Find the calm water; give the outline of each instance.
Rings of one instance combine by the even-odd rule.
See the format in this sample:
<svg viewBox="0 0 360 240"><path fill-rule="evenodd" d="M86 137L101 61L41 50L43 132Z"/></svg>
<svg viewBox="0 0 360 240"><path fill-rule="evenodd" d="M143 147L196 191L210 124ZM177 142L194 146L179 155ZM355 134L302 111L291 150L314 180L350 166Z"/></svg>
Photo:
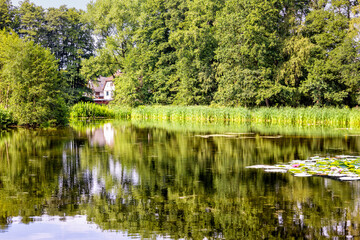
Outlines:
<svg viewBox="0 0 360 240"><path fill-rule="evenodd" d="M360 182L342 182L320 177L298 178L282 173L266 173L261 170L244 168L248 166L259 164L275 164L296 159L306 159L312 156L331 156L341 154L360 155L360 131L341 129L296 128L260 126L186 125L166 123L136 122L114 122L89 125L78 123L68 128L57 130L31 130L21 129L0 132L0 239L125 239L129 238L178 239L301 239L360 239ZM203 135L214 134L235 133L233 137L218 136L213 138Z"/></svg>

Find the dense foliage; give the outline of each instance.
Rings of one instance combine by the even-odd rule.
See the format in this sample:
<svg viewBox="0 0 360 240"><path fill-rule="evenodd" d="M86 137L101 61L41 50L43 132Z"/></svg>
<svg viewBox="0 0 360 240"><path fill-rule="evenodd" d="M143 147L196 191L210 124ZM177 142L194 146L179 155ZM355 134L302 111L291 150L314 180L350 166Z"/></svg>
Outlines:
<svg viewBox="0 0 360 240"><path fill-rule="evenodd" d="M301 106L317 105L354 106L359 104L359 49L358 38L359 6L357 1L349 0L323 0L319 1L287 0L254 1L242 0L197 0L193 1L179 0L137 0L97 0L88 6L86 17L91 22L98 39L97 55L83 62L83 74L89 78L113 73L119 68L125 73L116 79L116 101L121 104L137 105L146 104L174 104L197 105L217 104L235 106Z"/></svg>
<svg viewBox="0 0 360 240"><path fill-rule="evenodd" d="M5 128L9 125L11 125L15 123L15 122L10 112L7 110L1 107L0 108L0 130L1 128Z"/></svg>
<svg viewBox="0 0 360 240"><path fill-rule="evenodd" d="M64 6L57 8L44 9L27 0L21 2L19 7L13 6L9 0L0 0L0 45L0 105L11 112L17 122L22 125L29 125L34 126L54 124L62 124L66 122L68 106L80 101L84 96L84 92L88 91L86 79L80 74L81 61L93 55L93 40L90 29L82 17L84 12Z"/></svg>
<svg viewBox="0 0 360 240"><path fill-rule="evenodd" d="M66 80L66 90L68 94L67 99L69 103L77 102L81 98L86 86L86 79L80 74L81 62L82 60L90 57L93 53L94 45L92 36L92 32L87 23L83 18L84 11L78 10L74 8L67 8L65 5L58 8L51 8L45 9L36 5L28 0L22 1L19 7L13 6L9 0L0 0L0 31L4 28L8 30L12 30L19 34L22 39L31 40L37 44L50 50L59 62L58 67L62 77Z"/></svg>
<svg viewBox="0 0 360 240"><path fill-rule="evenodd" d="M14 33L7 33L4 31L0 31L0 103L11 112L15 120L21 125L26 125L37 126L45 123L62 124L67 121L67 110L61 89L63 85L62 78L60 78L57 69L57 62L53 55L47 50L35 44L31 41L23 41Z"/></svg>
<svg viewBox="0 0 360 240"><path fill-rule="evenodd" d="M51 76L45 74L44 82L53 82L52 90L61 92L66 104L70 106L82 100L86 91L86 80L112 75L120 69L123 74L115 76L115 105L119 107L157 104L164 105L207 105L253 107L260 106L345 106L354 107L360 103L359 54L359 40L360 8L357 0L268 0L228 0L97 0L88 5L87 12L65 7L44 9L27 0L21 2L19 7L13 6L9 0L0 0L0 26L9 36L16 32L23 42L32 42L32 47L44 53L39 47L48 48L58 62L49 61L43 67L50 69L56 68L57 73ZM8 84L3 75L0 79L1 89L1 104L6 108L11 105ZM13 66L20 62L34 62L35 53L19 56L19 50L9 60ZM16 71L3 74L12 74L13 82L19 82L30 65L25 64ZM32 86L38 73L34 71L26 75L31 85L22 84L23 94ZM27 116L23 123L41 123L45 118L39 116L36 121ZM34 114L27 105L23 111Z"/></svg>
<svg viewBox="0 0 360 240"><path fill-rule="evenodd" d="M22 38L32 40L36 43L50 50L59 62L58 67L61 74L60 76L66 80L66 88L64 88L68 96L67 101L71 104L76 102L81 99L86 87L86 79L80 75L81 61L91 56L93 52L93 40L91 35L91 31L86 22L82 20L83 11L72 8L68 9L65 5L58 8L51 8L45 9L32 3L28 0L24 0L16 11L19 17L19 28L15 29Z"/></svg>

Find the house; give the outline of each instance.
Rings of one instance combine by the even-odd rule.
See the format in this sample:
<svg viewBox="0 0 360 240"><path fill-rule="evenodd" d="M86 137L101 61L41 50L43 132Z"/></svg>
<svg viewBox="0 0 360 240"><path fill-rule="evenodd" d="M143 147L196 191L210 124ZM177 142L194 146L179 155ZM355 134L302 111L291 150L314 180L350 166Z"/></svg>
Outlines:
<svg viewBox="0 0 360 240"><path fill-rule="evenodd" d="M114 81L114 77L120 76L122 74L121 71L117 71L114 75L115 76L106 77L100 76L96 81L90 80L89 79L88 86L92 91L94 93L92 94L93 100L95 103L102 104L108 104L111 100L112 102L114 94L115 88Z"/></svg>

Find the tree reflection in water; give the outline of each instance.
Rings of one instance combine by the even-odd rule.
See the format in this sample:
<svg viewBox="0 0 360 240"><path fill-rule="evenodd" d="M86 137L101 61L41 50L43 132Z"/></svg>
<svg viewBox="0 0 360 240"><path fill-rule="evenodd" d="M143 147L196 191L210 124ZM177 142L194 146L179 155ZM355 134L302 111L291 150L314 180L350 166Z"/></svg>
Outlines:
<svg viewBox="0 0 360 240"><path fill-rule="evenodd" d="M357 135L346 131L305 129L260 128L256 126L191 126L163 124L121 122L92 125L80 124L60 130L34 130L20 129L0 133L0 225L5 231L12 223L12 219L20 217L23 224L35 221L35 216L66 216L85 215L88 221L95 223L103 230L115 230L146 238L160 235L175 238L192 238L196 239L211 238L242 239L281 238L310 238L357 236L359 231L360 182L345 183L323 178L295 178L288 174L270 173L244 167L257 164L271 164L306 158L316 155L339 154L359 154L359 137L348 135ZM216 137L202 138L195 135L224 132L253 133L249 138L238 137L234 138ZM266 138L262 135L281 135L281 138Z"/></svg>

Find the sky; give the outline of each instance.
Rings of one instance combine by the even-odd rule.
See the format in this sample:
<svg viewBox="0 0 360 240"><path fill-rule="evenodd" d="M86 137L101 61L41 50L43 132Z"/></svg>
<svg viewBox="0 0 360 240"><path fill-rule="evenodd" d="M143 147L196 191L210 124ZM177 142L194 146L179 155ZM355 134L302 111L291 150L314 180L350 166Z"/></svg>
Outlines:
<svg viewBox="0 0 360 240"><path fill-rule="evenodd" d="M41 6L44 8L55 7L57 8L61 6L61 5L65 5L70 8L73 7L77 8L78 9L86 10L86 7L88 3L90 3L91 0L29 0L39 6ZM18 6L20 4L17 4L23 0L11 0L11 1L14 6Z"/></svg>

